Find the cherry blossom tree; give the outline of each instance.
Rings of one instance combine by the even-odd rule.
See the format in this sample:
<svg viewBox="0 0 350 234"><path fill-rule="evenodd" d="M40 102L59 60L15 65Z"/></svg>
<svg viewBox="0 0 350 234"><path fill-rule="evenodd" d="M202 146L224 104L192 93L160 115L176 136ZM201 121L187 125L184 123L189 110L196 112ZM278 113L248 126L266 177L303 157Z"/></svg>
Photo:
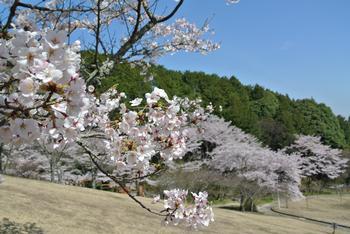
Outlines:
<svg viewBox="0 0 350 234"><path fill-rule="evenodd" d="M277 169L274 171L277 175L277 183L274 189L277 194L278 207L281 208L280 199L280 195L284 196L286 200L286 204L290 198L293 200L303 198L303 195L300 190L301 180L301 171L299 167L300 157L296 154L289 155L282 151L278 151L275 156L275 160L277 164Z"/></svg>
<svg viewBox="0 0 350 234"><path fill-rule="evenodd" d="M87 78L88 83L96 84L103 75L106 66L123 62L133 63L142 66L146 74L149 63L163 55L180 51L200 52L204 54L219 48L219 44L207 39L206 34L213 32L206 21L201 27L189 22L184 18L173 19L185 1L181 0L177 1L169 0L164 2L157 0L103 0L89 1L55 0L34 2L22 0L1 1L7 8L8 16L2 19L3 24L1 28L2 38L6 36L15 19L20 27L35 31L47 28L66 31L70 38L82 37L86 49L94 52L93 61ZM103 62L97 57L102 51L109 59ZM239 1L226 0L228 4L236 3Z"/></svg>
<svg viewBox="0 0 350 234"><path fill-rule="evenodd" d="M231 174L240 177L241 209L244 210L247 205L249 209L254 210L254 201L259 195L268 192L284 193L286 197L294 199L301 198L302 195L299 189L300 181L300 172L298 168L298 157L287 156L283 151L276 152L264 147L254 136L245 133L240 129L232 125L221 118L212 115L201 123L202 135L194 141L199 141L203 140L213 143L214 147L211 151L207 152L212 159L205 161L209 167L220 171L224 174Z"/></svg>
<svg viewBox="0 0 350 234"><path fill-rule="evenodd" d="M341 157L342 153L340 149L334 149L329 146L322 143L321 137L311 136L299 135L296 140L292 145L285 148L284 151L288 153L296 153L300 155L301 159L299 162L299 167L301 171L303 177L307 177L307 184L309 191L312 180L317 180L334 179L341 175L346 169L348 160Z"/></svg>
<svg viewBox="0 0 350 234"><path fill-rule="evenodd" d="M68 60L68 65L73 69L62 72L54 67L61 65L62 57L56 60L52 58L43 61L26 55L23 64L18 60L11 61L15 66L9 71L4 69L5 84L12 83L13 86L5 87L2 94L2 118L4 123L0 129L3 143L25 144L35 140L42 136L49 136L49 140L46 145L50 145L53 149L61 147L70 142L75 141L87 152L99 170L127 191L119 177L127 174L130 180L144 178L157 170L150 162L152 156L158 154L166 162L183 156L186 151L186 136L183 130L185 126L199 121L205 115L204 111L197 103L175 97L170 100L163 90L155 88L153 92L145 94L145 99L139 99L129 102L131 107L127 108L128 103L123 103L124 93L120 93L113 88L99 97L94 96L85 92L84 81L75 72L79 64ZM101 155L91 150L85 142L83 138L91 138L102 139L109 153ZM23 49L27 51L27 47L32 41L37 46L45 42L41 41L44 37L36 38L35 33L18 30L19 35L24 36ZM11 55L16 53L18 47L13 47L21 37L15 34L13 38L7 40L4 46ZM114 165L112 173L108 172L100 162L107 162ZM68 56L67 51L75 54L63 43L62 48L62 56ZM146 207L129 193L127 194L149 212L157 214ZM119 110L118 116L110 120L109 112ZM56 53L44 51L40 56L49 56ZM166 217L172 217L173 210L167 209ZM88 134L92 129L99 129L99 133ZM59 34L55 34L52 40L56 41ZM68 79L63 75L73 72ZM10 92L18 84L15 92ZM78 134L80 130L87 134ZM29 62L33 62L33 67L30 66Z"/></svg>
<svg viewBox="0 0 350 234"><path fill-rule="evenodd" d="M99 171L119 185L132 199L149 212L164 217L165 222L176 223L184 222L191 227L207 226L213 219L212 209L208 206L206 193L193 194L194 206L185 206L186 191L177 189L164 192L167 197L165 201L165 210L158 212L153 211L142 203L125 188L125 181L142 180L159 171L158 166L152 163L152 158L157 157L165 164L182 157L187 151L186 146L189 138L187 128L194 128L207 117L207 112L198 102L176 97L170 99L163 90L156 88L142 98L138 98L129 102L126 98L126 94L112 87L104 93L96 95L94 91L95 87L87 84L98 84L100 79L106 75L113 65L125 62L147 65L157 57L178 51L188 51L205 53L216 49L220 46L202 36L210 31L208 24L198 27L184 19L170 21L182 5L184 0L169 2L169 7L161 7L159 1L138 0L122 1L101 0L93 1L66 1L62 0L44 1L36 3L18 0L2 0L0 4L6 18L1 18L0 47L0 126L1 144L27 145L38 139L50 150L60 150L68 144L76 142L90 158ZM95 38L85 43L86 49L94 51L94 60L85 78L81 76L80 41L71 41L79 31ZM98 141L104 150L100 151L91 145L91 141ZM99 55L102 51L109 59L100 62ZM32 158L28 157L28 164L36 162ZM169 13L163 9L170 9ZM233 3L239 1L227 1Z"/></svg>
<svg viewBox="0 0 350 234"><path fill-rule="evenodd" d="M59 149L61 148L52 149L50 144L49 143L47 138L45 139L41 138L37 143L35 148L36 148L38 152L45 156L47 158L48 166L49 166L47 171L49 172L50 176L50 181L53 182L63 183L65 171L67 171L67 170L69 166L72 162L72 158L68 155L68 153L67 149L69 145L68 144L63 147L65 148Z"/></svg>

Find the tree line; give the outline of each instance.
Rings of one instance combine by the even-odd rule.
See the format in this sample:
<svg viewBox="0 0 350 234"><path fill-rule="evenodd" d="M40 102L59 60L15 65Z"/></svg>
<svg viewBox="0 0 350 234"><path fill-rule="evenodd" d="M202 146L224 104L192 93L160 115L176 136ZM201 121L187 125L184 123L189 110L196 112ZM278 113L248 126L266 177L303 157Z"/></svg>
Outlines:
<svg viewBox="0 0 350 234"><path fill-rule="evenodd" d="M290 98L287 94L281 94L270 90L259 85L243 85L235 76L227 77L221 77L215 74L207 74L203 72L195 72L187 71L183 72L170 70L162 66L152 66L145 75L140 68L132 66L128 64L121 64L112 71L110 76L102 81L100 92L114 85L118 85L119 90L125 90L131 100L151 90L153 86L159 87L163 89L171 96L175 96L194 98L200 97L204 104L212 103L215 108L214 113L219 116L225 119L246 132L254 135L266 145L275 150L280 149L291 144L295 139L295 134L299 134L320 136L323 142L335 148L347 149L350 145L350 124L349 120L342 116L337 116L333 113L331 108L322 103L318 103L313 98L297 99ZM89 62L88 53L85 53L85 59Z"/></svg>

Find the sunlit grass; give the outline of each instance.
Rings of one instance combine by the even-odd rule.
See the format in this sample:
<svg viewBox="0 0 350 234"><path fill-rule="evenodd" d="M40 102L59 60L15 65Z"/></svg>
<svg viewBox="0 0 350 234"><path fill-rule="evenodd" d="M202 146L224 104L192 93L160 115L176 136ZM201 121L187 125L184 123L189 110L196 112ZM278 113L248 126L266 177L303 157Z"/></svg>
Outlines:
<svg viewBox="0 0 350 234"><path fill-rule="evenodd" d="M192 231L182 227L162 227L160 218L149 214L132 201L126 195L83 188L53 184L46 182L9 177L5 177L5 182L0 185L0 219L7 217L14 221L21 223L30 222L35 222L38 226L43 228L46 233L82 233L86 234L91 233L191 233ZM215 221L209 228L195 233L218 233L223 234L227 233L248 234L262 234L273 233L278 234L327 233L331 233L331 228L288 218L267 216L262 214L244 213L229 210L214 208L215 216ZM151 205L151 199L139 198L146 204L155 209L161 209L161 205ZM337 233L346 233L338 231Z"/></svg>
<svg viewBox="0 0 350 234"><path fill-rule="evenodd" d="M282 207L280 210L288 213L306 217L342 224L350 226L350 194L345 194L341 196L334 194L330 195L316 195L308 197L307 199L296 202L289 202L288 208Z"/></svg>

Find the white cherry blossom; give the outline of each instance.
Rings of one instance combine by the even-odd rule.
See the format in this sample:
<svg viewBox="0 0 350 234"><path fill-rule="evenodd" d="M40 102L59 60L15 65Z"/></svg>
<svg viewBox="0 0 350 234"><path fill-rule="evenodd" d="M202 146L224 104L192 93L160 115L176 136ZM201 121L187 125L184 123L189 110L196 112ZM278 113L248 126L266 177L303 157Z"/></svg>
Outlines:
<svg viewBox="0 0 350 234"><path fill-rule="evenodd" d="M141 98L137 98L135 99L131 101L130 100L131 106L139 106L141 103L143 99Z"/></svg>

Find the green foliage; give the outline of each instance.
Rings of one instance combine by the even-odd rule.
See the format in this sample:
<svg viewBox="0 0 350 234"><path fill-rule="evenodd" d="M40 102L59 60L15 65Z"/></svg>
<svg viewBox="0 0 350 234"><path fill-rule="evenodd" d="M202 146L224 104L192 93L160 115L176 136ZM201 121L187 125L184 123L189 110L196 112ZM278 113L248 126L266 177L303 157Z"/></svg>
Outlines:
<svg viewBox="0 0 350 234"><path fill-rule="evenodd" d="M345 170L345 171L341 176L341 177L336 180L340 180L336 182L344 183L348 185L350 185L350 149L349 148L345 149L342 153L342 156L348 160L348 166ZM348 187L349 191L350 193L350 187Z"/></svg>
<svg viewBox="0 0 350 234"><path fill-rule="evenodd" d="M275 120L271 118L265 118L267 119L262 119L260 122L260 131L259 138L263 140L266 145L270 146L271 149L276 150L284 147L284 146L292 144L295 139L294 135L287 128L283 123Z"/></svg>
<svg viewBox="0 0 350 234"><path fill-rule="evenodd" d="M3 218L2 222L1 220L0 223L0 234L40 234L44 233L43 230L34 223L28 223L22 224L11 221L7 218Z"/></svg>
<svg viewBox="0 0 350 234"><path fill-rule="evenodd" d="M273 117L275 116L279 107L279 102L275 94L270 91L266 90L265 90L261 87L257 85L253 88L253 89L251 93L251 102L252 108L256 115L260 117L260 118Z"/></svg>
<svg viewBox="0 0 350 234"><path fill-rule="evenodd" d="M347 146L346 144L346 148L350 149L350 118L346 119L342 116L339 116L338 114L337 118L341 128L343 129L345 139Z"/></svg>
<svg viewBox="0 0 350 234"><path fill-rule="evenodd" d="M330 145L334 147L340 147L342 148L346 145L344 133L343 129L340 126L339 121L333 113L331 109L324 104L317 104L314 100L310 99L306 99L302 100L295 101L296 106L295 110L296 120L297 118L296 126L297 132L307 135L316 135L321 136L324 143Z"/></svg>
<svg viewBox="0 0 350 234"><path fill-rule="evenodd" d="M259 200L255 203L258 205L261 205L268 204L272 203L274 200L272 196L273 195L268 195L270 196L266 196L262 198L258 199Z"/></svg>
<svg viewBox="0 0 350 234"><path fill-rule="evenodd" d="M148 72L154 76L154 81L146 81L146 76L140 75L141 69L137 67L132 67L128 64L119 64L109 77L101 81L102 85L98 88L97 92L101 92L109 88L114 85L118 85L118 90L125 92L130 100L139 97L152 90L152 86L156 86L165 90L170 96L174 95L184 97L195 98L200 97L205 105L211 102L216 107L215 114L223 117L245 131L255 135L265 144L274 149L278 149L290 144L294 139L294 134L298 134L317 135L321 136L324 142L335 147L343 148L350 144L350 122L342 117L335 116L330 108L323 104L318 104L313 99L294 100L290 99L287 95L283 95L273 92L258 85L252 86L248 86L242 85L238 79L234 77L220 77L214 74L206 74L202 72L182 72L169 70L161 66L152 66ZM219 106L222 106L223 111L219 112Z"/></svg>

